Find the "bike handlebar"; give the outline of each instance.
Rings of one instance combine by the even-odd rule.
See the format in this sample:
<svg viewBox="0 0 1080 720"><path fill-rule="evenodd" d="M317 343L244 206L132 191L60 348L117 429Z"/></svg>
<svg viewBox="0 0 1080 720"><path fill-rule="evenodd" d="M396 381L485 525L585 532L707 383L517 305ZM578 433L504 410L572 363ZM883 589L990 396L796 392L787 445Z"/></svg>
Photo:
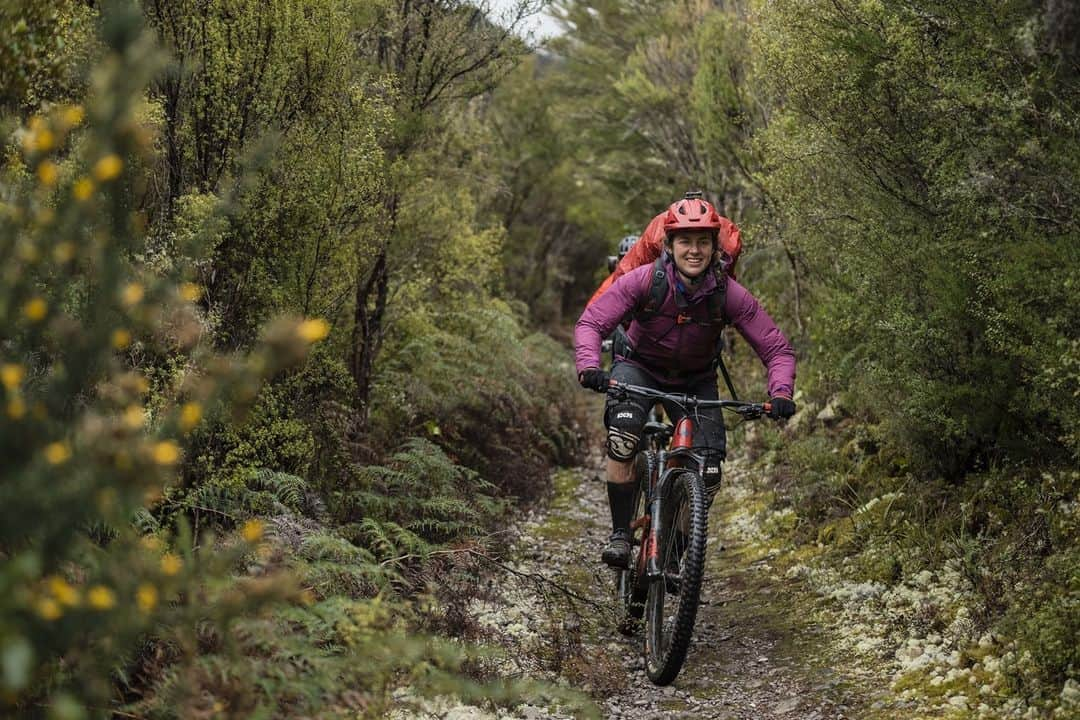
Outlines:
<svg viewBox="0 0 1080 720"><path fill-rule="evenodd" d="M671 393L667 393L647 387L623 383L613 379L609 379L608 394L624 392L658 400L668 400L684 406L700 408L720 408L733 411L745 417L756 417L770 412L772 406L770 402L756 403L732 400L704 400L692 395Z"/></svg>

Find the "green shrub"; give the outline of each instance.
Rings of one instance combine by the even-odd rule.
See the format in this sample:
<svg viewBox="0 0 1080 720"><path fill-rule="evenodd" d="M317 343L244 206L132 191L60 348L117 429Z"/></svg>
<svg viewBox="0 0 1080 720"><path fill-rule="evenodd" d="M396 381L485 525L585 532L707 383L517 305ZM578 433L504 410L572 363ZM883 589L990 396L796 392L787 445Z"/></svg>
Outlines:
<svg viewBox="0 0 1080 720"><path fill-rule="evenodd" d="M548 485L546 475L552 463L570 463L581 451L577 430L577 408L572 398L577 391L564 350L547 337L525 334L507 306L497 301L488 306L450 313L418 308L400 321L388 348L373 397L375 442L389 443L388 431L423 433L465 465L496 486L502 494L525 499L536 498Z"/></svg>
<svg viewBox="0 0 1080 720"><path fill-rule="evenodd" d="M311 333L290 320L272 326L249 356L215 357L198 343L199 316L193 305L200 291L178 271L160 275L134 263L145 243L142 224L129 199L143 187L139 167L152 148L152 138L137 116L147 80L161 65L152 37L142 31L138 13L125 3L111 3L100 20L102 53L92 75L94 91L85 106L59 106L31 119L15 135L21 151L4 169L0 215L0 256L6 259L0 282L0 373L3 403L0 421L0 605L0 701L8 712L35 713L48 706L59 716L78 717L113 701L115 675L150 631L166 637L184 660L199 650L199 626L221 632L230 619L294 592L286 578L256 582L227 579L246 543L224 552L178 523L171 550L162 547L161 537L142 538L132 519L173 481L188 435L208 405L224 401L240 413L262 380L304 355ZM204 371L186 381L169 403L148 404L149 381L124 363L139 346L201 359ZM244 530L253 542L260 528L252 524Z"/></svg>
<svg viewBox="0 0 1080 720"><path fill-rule="evenodd" d="M1075 547L1047 559L1045 571L1036 583L1026 582L1021 586L1026 592L1012 594L1012 606L1000 623L1001 630L1015 640L1014 652L1016 661L1006 666L1007 675L1016 689L1026 694L1056 695L1066 680L1080 681L1080 554Z"/></svg>

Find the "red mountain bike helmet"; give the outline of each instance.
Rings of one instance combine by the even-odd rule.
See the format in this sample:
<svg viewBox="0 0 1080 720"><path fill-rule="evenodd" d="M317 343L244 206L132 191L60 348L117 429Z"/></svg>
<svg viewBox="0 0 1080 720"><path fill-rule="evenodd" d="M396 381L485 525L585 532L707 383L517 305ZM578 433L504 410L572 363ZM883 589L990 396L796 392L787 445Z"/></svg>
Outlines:
<svg viewBox="0 0 1080 720"><path fill-rule="evenodd" d="M713 206L702 198L700 192L688 192L684 198L672 204L667 211L664 221L664 231L669 238L674 234L681 231L706 230L712 232L715 237L721 229L721 218Z"/></svg>

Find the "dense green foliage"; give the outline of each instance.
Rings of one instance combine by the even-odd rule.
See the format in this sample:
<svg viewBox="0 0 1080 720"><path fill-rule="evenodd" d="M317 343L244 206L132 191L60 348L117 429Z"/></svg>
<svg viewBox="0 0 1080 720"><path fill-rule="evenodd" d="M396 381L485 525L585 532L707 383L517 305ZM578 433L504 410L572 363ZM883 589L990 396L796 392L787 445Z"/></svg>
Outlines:
<svg viewBox="0 0 1080 720"><path fill-rule="evenodd" d="M5 143L0 181L0 447L5 461L0 479L0 702L25 714L72 717L124 707L145 716L380 715L398 684L508 696L456 678L471 661L464 650L413 635L426 561L495 527L511 504L542 496L551 464L572 462L582 450L566 350L536 328L562 334L602 275L604 255L689 187L701 187L745 232L740 277L780 321L801 354L798 428L766 448L789 485L794 541L817 545L855 578L895 584L947 563L962 569L977 600L972 620L1013 644L1009 693L1047 711L1078 673L1076 465L1080 457L1080 49L1080 13L1062 0L998 0L980 4L835 0L554 2L566 32L532 53L512 29L536 3L521 1L499 25L473 2L356 0L16 2L0 11L0 127ZM737 338L732 366L753 395L761 369ZM887 514L860 510L887 496ZM828 420L813 418L832 399Z"/></svg>
<svg viewBox="0 0 1080 720"><path fill-rule="evenodd" d="M816 339L833 378L870 403L891 408L882 416L892 440L925 471L956 477L980 464L1054 453L1062 460L1078 458L1076 397L1080 384L1075 365L1080 316L1078 221L1074 208L1080 187L1077 59L1060 56L1027 3L994 3L970 10L929 3L923 8L865 4L777 5L761 15L762 72L784 104L762 139L769 158L770 183L785 230L799 237L800 257L824 279Z"/></svg>
<svg viewBox="0 0 1080 720"><path fill-rule="evenodd" d="M1049 709L1067 680L1077 682L1075 607L1080 598L1076 585L1077 399L1080 395L1080 229L1075 209L1080 181L1080 62L1075 39L1080 16L1070 3L1005 1L976 4L936 2L583 2L556 2L567 32L550 43L557 57L508 79L494 97L496 120L515 110L506 104L536 83L553 102L536 134L565 159L548 159L531 187L575 185L575 199L547 203L590 233L578 279L565 282L567 307L580 306L627 220L635 230L688 187L702 187L745 231L740 276L778 319L800 351L801 429L768 456L785 467L803 541L825 540L837 559L850 556L853 576L896 584L950 561L968 568L978 599L979 630L992 629L1017 643L1012 692ZM894 497L887 527L867 524L857 536L834 532L877 496ZM761 374L737 340L732 361L742 382L756 392ZM830 423L850 416L835 435L813 420L831 398ZM531 228L511 225L509 247L528 242Z"/></svg>

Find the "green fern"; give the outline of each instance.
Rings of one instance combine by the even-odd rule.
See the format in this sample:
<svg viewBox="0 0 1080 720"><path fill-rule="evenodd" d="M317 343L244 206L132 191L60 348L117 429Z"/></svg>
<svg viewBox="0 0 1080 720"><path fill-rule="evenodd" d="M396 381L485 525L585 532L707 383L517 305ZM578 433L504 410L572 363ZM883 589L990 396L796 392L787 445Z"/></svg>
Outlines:
<svg viewBox="0 0 1080 720"><path fill-rule="evenodd" d="M264 491L270 493L279 504L292 511L299 512L305 508L305 497L309 489L306 481L302 478L291 474L261 468L253 472L247 484L249 489L257 491Z"/></svg>
<svg viewBox="0 0 1080 720"><path fill-rule="evenodd" d="M405 555L427 555L435 543L442 543L480 532L493 517L498 504L491 496L495 486L483 480L474 472L453 462L438 446L424 439L412 438L384 465L361 468L349 488L338 491L332 498L331 511L337 520L345 525L344 534L384 559Z"/></svg>

